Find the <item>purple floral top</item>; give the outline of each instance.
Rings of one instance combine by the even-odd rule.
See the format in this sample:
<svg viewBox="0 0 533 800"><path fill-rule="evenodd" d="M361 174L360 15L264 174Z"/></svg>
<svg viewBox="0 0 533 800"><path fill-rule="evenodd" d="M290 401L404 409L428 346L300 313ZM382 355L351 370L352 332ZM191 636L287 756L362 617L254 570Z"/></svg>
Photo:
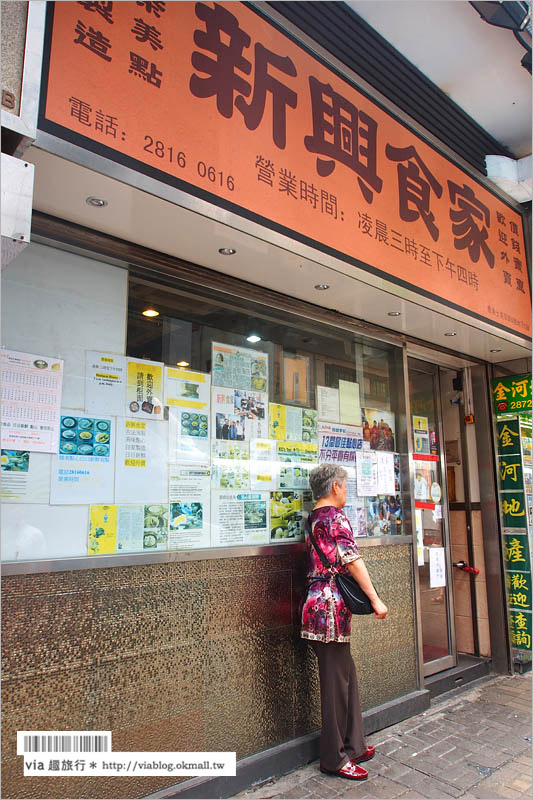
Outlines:
<svg viewBox="0 0 533 800"><path fill-rule="evenodd" d="M349 642L351 629L351 613L345 604L338 590L334 578L322 563L307 534L306 533L308 591L302 605L301 614L301 638L329 642ZM323 506L310 512L309 519L315 540L329 562L340 572L348 572L345 565L361 557L358 550L350 523L343 510L332 506Z"/></svg>

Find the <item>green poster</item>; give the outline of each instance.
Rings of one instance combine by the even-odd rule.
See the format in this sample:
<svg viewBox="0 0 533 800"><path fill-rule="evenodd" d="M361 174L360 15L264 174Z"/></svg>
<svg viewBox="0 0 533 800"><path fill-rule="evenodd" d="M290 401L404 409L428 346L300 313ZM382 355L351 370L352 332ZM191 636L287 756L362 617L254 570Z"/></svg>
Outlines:
<svg viewBox="0 0 533 800"><path fill-rule="evenodd" d="M517 417L513 419L505 420L497 422L497 442L498 454L501 456L511 454L520 454L520 440L519 421Z"/></svg>
<svg viewBox="0 0 533 800"><path fill-rule="evenodd" d="M523 491L523 481L521 456L513 454L500 457L498 462L498 466L501 490L516 490Z"/></svg>
<svg viewBox="0 0 533 800"><path fill-rule="evenodd" d="M503 528L527 528L527 521L525 501L525 496L523 491L519 492L504 492L500 493L500 499L502 512Z"/></svg>
<svg viewBox="0 0 533 800"><path fill-rule="evenodd" d="M521 570L530 571L531 567L528 540L527 534L504 534L504 556L505 568L511 570Z"/></svg>
<svg viewBox="0 0 533 800"><path fill-rule="evenodd" d="M531 375L509 376L492 380L492 390L494 409L496 414L510 413L516 411L531 411L532 407L532 379Z"/></svg>
<svg viewBox="0 0 533 800"><path fill-rule="evenodd" d="M532 611L531 576L530 572L525 572L507 571L505 575L507 592L508 606L516 610L521 610Z"/></svg>
<svg viewBox="0 0 533 800"><path fill-rule="evenodd" d="M530 612L516 611L513 610L509 612L509 621L511 637L511 647L522 650L531 650L532 622L532 615Z"/></svg>

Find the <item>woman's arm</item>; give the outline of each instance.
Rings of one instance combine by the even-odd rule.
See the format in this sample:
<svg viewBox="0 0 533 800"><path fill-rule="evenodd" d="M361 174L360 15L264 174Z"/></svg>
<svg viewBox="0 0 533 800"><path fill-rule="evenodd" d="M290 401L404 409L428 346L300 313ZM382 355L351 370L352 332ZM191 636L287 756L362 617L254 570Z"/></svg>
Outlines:
<svg viewBox="0 0 533 800"><path fill-rule="evenodd" d="M358 558L357 560L349 562L346 566L351 575L353 576L368 597L374 610L374 616L380 619L384 619L388 612L387 606L380 599L373 585L365 564L362 558Z"/></svg>

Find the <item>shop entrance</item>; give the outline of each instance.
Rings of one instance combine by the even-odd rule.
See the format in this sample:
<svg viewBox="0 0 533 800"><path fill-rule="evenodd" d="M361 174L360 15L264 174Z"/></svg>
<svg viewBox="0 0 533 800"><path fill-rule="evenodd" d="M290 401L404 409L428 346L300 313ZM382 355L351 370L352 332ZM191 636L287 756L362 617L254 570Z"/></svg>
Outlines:
<svg viewBox="0 0 533 800"><path fill-rule="evenodd" d="M425 677L456 665L456 656L451 569L451 554L443 439L442 419L440 402L439 370L436 365L409 358L408 369L412 432L411 452L417 547L417 561L422 640L421 644Z"/></svg>

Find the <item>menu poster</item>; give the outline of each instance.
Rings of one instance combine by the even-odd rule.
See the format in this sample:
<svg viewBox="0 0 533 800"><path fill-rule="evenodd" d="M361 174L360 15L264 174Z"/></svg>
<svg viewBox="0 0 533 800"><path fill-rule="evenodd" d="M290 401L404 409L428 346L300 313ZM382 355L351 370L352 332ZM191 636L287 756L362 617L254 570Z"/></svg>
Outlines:
<svg viewBox="0 0 533 800"><path fill-rule="evenodd" d="M212 509L211 518L211 546L228 546L258 544L269 544L269 493L261 492L238 492L220 491L214 490L211 494Z"/></svg>
<svg viewBox="0 0 533 800"><path fill-rule="evenodd" d="M194 467L182 464L169 464L169 496L170 504L168 549L189 549L206 548L210 546L210 468Z"/></svg>
<svg viewBox="0 0 533 800"><path fill-rule="evenodd" d="M143 522L143 552L162 550L168 550L168 544L169 506L167 502L163 504L151 504L143 506L144 521Z"/></svg>
<svg viewBox="0 0 533 800"><path fill-rule="evenodd" d="M277 459L276 442L268 439L252 439L250 443L250 488L254 490L274 491L277 487L278 464Z"/></svg>
<svg viewBox="0 0 533 800"><path fill-rule="evenodd" d="M117 431L115 497L116 503L135 503L140 498L152 503L168 503L168 430L166 425L161 425L156 422L123 418L118 420Z"/></svg>
<svg viewBox="0 0 533 800"><path fill-rule="evenodd" d="M52 467L50 501L52 505L67 504L71 505L84 504L101 504L114 502L115 432L115 419L102 417L96 418L75 416L76 412L65 412L60 418L60 430L59 453L53 456Z"/></svg>
<svg viewBox="0 0 533 800"><path fill-rule="evenodd" d="M139 504L133 505L118 505L117 522L117 552L125 553L132 552L143 552L144 523L144 506Z"/></svg>
<svg viewBox="0 0 533 800"><path fill-rule="evenodd" d="M217 440L242 441L248 441L252 438L267 438L268 426L268 395L264 393L233 389L226 389L212 386L212 421L214 436Z"/></svg>
<svg viewBox="0 0 533 800"><path fill-rule="evenodd" d="M333 388L321 386L316 386L316 396L318 420L332 422L340 422L339 390Z"/></svg>
<svg viewBox="0 0 533 800"><path fill-rule="evenodd" d="M164 403L169 409L169 456L171 461L202 463L209 463L209 428L211 379L209 374L172 368L165 368Z"/></svg>
<svg viewBox="0 0 533 800"><path fill-rule="evenodd" d="M163 420L163 363L128 358L127 363L127 372L126 415L143 419L158 420Z"/></svg>
<svg viewBox="0 0 533 800"><path fill-rule="evenodd" d="M3 503L21 503L50 504L50 483L52 455L47 453L31 453L27 451L9 450L1 449L1 498Z"/></svg>
<svg viewBox="0 0 533 800"><path fill-rule="evenodd" d="M1 448L32 452L56 453L58 448L60 411L63 373L63 360L3 349L0 351L1 375Z"/></svg>
<svg viewBox="0 0 533 800"><path fill-rule="evenodd" d="M356 458L356 453L362 449L363 443L363 436L361 426L353 426L320 422L318 426L318 459L320 463L337 463L345 466L350 464L354 466Z"/></svg>
<svg viewBox="0 0 533 800"><path fill-rule="evenodd" d="M430 454L429 431L429 424L428 417L413 415L412 418L413 432L414 452L420 454Z"/></svg>
<svg viewBox="0 0 533 800"><path fill-rule="evenodd" d="M270 541L277 543L302 540L304 536L304 529L305 521L312 507L312 495L310 491L284 491L271 492L270 499Z"/></svg>
<svg viewBox="0 0 533 800"><path fill-rule="evenodd" d="M89 515L88 554L93 555L107 554L116 552L117 537L117 505L91 505Z"/></svg>
<svg viewBox="0 0 533 800"><path fill-rule="evenodd" d="M249 442L239 442L211 440L212 452L212 472L211 481L213 487L225 489L248 489L250 484L250 463L249 459L250 447Z"/></svg>
<svg viewBox="0 0 533 800"><path fill-rule="evenodd" d="M376 451L377 463L377 494L382 495L394 495L396 491L395 485L394 454L388 452Z"/></svg>
<svg viewBox="0 0 533 800"><path fill-rule="evenodd" d="M377 495L377 462L376 453L372 451L368 451L360 450L357 455L356 465L357 483L357 490L358 496L362 497L367 496L372 497Z"/></svg>
<svg viewBox="0 0 533 800"><path fill-rule="evenodd" d="M312 442L316 442L317 436L317 411L310 409L303 408L279 404L269 403L269 438L282 441Z"/></svg>
<svg viewBox="0 0 533 800"><path fill-rule="evenodd" d="M383 450L393 452L395 449L395 429L394 414L381 410L363 408L361 411L363 428L363 440L368 443L371 450Z"/></svg>
<svg viewBox="0 0 533 800"><path fill-rule="evenodd" d="M212 342L212 381L213 385L255 392L268 392L268 354L253 350Z"/></svg>
<svg viewBox="0 0 533 800"><path fill-rule="evenodd" d="M343 380L339 380L339 400L340 422L347 424L357 425L361 425L361 413L359 384Z"/></svg>
<svg viewBox="0 0 533 800"><path fill-rule="evenodd" d="M95 351L86 351L85 410L88 415L98 413L101 409L105 409L107 414L118 416L124 416L124 401L126 381L126 370L127 360L125 356Z"/></svg>

